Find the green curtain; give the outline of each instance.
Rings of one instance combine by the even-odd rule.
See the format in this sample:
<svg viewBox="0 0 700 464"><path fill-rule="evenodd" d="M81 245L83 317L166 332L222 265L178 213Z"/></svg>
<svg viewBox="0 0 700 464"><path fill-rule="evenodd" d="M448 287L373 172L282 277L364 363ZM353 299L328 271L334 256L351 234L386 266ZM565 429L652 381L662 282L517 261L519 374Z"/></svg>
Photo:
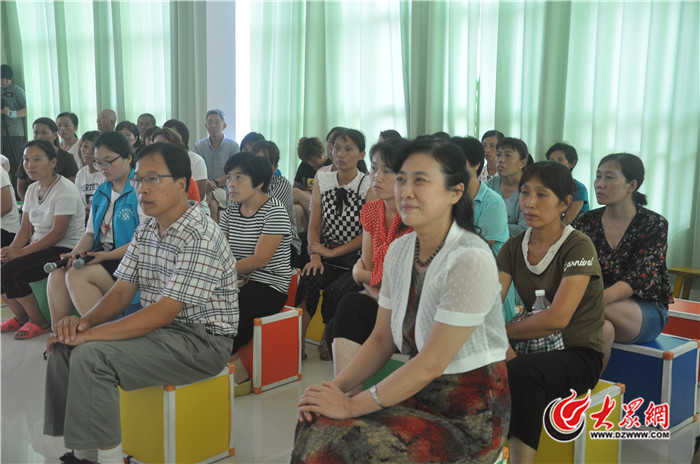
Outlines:
<svg viewBox="0 0 700 464"><path fill-rule="evenodd" d="M300 136L318 136L325 144L325 135L332 126L341 125L361 128L367 137L368 148L377 138L380 130L396 128L406 134L403 100L400 13L397 3L303 2L255 2L250 5L249 17L237 14L236 21L248 21L250 29L250 64L237 63L240 70L250 69L250 102L250 128L278 144L281 152L280 168L285 175L293 178L299 161L295 153ZM245 120L248 116L237 114L237 121Z"/></svg>
<svg viewBox="0 0 700 464"><path fill-rule="evenodd" d="M197 140L197 134L206 134L205 120L207 97L206 23L206 2L194 1L177 1L170 4L171 14L171 39L167 45L170 54L171 70L170 80L165 75L165 85L168 87L165 100L171 103L171 107L166 114L173 118L183 121L188 127L191 137L189 145L191 150Z"/></svg>
<svg viewBox="0 0 700 464"><path fill-rule="evenodd" d="M381 129L394 128L411 137L444 129L454 135L477 135L494 128L526 141L534 158L540 161L549 145L564 140L576 146L581 159L573 174L588 187L592 206L597 207L592 185L598 160L608 153L626 151L640 155L648 171L642 191L649 196L649 207L665 216L670 222L668 264L700 265L700 113L699 108L700 4L696 2L504 2L416 1L412 2L261 2L252 4L249 15L235 18L250 23L250 63L239 63L241 69L250 68L250 128L279 143L282 154L280 168L291 178L298 163L293 149L299 136L323 136L332 125L361 128L371 146Z"/></svg>
<svg viewBox="0 0 700 464"><path fill-rule="evenodd" d="M202 115L206 112L206 38L205 3L196 1L126 2L112 0L87 2L53 1L39 2L5 1L1 2L2 24L2 62L13 66L17 82L25 87L28 104L28 124L40 116L55 117L60 111L72 111L80 117L79 134L96 128L96 116L104 107L116 110L118 121L129 120L135 123L138 116L145 111L154 114L159 124L172 117L183 120L194 134L205 132Z"/></svg>

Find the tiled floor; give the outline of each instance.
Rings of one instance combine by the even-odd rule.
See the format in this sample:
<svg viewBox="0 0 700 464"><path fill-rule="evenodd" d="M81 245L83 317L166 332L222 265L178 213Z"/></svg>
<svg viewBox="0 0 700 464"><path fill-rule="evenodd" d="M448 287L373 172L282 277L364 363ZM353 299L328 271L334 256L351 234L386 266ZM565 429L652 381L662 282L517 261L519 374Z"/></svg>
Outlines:
<svg viewBox="0 0 700 464"><path fill-rule="evenodd" d="M1 361L1 420L0 463L57 463L59 456L66 452L61 439L48 437L42 435L45 368L45 362L42 357L46 335L32 340L14 341L11 334L3 334L0 341ZM295 407L298 397L306 386L332 377L331 363L319 361L317 350L311 345L308 350L309 359L304 362L303 380L270 390L262 394L236 398L234 431L236 450L235 456L218 462L225 463L276 463L289 462L296 418ZM695 422L674 433L669 441L623 441L621 456L624 463L687 463L691 461L694 437L700 433ZM4 306L1 312L3 319L9 316Z"/></svg>

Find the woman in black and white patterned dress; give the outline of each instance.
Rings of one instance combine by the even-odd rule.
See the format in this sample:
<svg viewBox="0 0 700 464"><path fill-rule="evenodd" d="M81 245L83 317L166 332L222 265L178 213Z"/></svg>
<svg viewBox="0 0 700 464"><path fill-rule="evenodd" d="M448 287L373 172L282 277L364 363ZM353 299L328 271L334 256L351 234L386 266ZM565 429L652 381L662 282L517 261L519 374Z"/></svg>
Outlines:
<svg viewBox="0 0 700 464"><path fill-rule="evenodd" d="M316 310L320 294L320 290L324 289L321 309L324 323L328 323L334 315L337 304L341 297L347 293L362 290L352 277L352 267L358 259L362 243L362 227L360 221L360 212L364 203L368 200L370 181L368 177L357 169L357 163L365 157L365 139L362 133L353 129L344 129L336 132L333 144L333 156L337 168L335 172L319 173L312 192L310 222L308 232L308 250L311 260L303 269L296 298L296 305L304 310L302 321L302 340L304 340L307 327ZM330 354L322 336L320 348L321 352L321 359L330 360Z"/></svg>

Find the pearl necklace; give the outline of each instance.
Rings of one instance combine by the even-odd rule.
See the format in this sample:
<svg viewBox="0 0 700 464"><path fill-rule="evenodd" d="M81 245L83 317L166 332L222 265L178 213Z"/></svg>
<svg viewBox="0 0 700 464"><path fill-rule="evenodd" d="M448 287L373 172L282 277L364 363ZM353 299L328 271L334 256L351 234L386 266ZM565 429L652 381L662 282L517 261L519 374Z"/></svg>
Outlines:
<svg viewBox="0 0 700 464"><path fill-rule="evenodd" d="M419 259L420 243L418 239L416 239L416 246L414 252L414 261L418 266L423 267L427 267L432 261L445 244L445 240L438 246L429 258L425 261L420 261Z"/></svg>

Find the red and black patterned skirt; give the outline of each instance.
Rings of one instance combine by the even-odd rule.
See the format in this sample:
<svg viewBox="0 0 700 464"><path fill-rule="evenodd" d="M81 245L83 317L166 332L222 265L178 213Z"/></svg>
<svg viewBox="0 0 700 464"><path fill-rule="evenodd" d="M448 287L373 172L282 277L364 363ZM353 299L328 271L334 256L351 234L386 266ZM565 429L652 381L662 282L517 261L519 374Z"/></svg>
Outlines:
<svg viewBox="0 0 700 464"><path fill-rule="evenodd" d="M505 362L497 362L466 373L444 375L436 379L415 395L399 404L359 418L343 420L337 420L321 417L310 423L299 424L296 429L295 442L291 462L319 463L428 462L456 463L461 462L493 464L501 451L507 434L510 417L510 396Z"/></svg>

